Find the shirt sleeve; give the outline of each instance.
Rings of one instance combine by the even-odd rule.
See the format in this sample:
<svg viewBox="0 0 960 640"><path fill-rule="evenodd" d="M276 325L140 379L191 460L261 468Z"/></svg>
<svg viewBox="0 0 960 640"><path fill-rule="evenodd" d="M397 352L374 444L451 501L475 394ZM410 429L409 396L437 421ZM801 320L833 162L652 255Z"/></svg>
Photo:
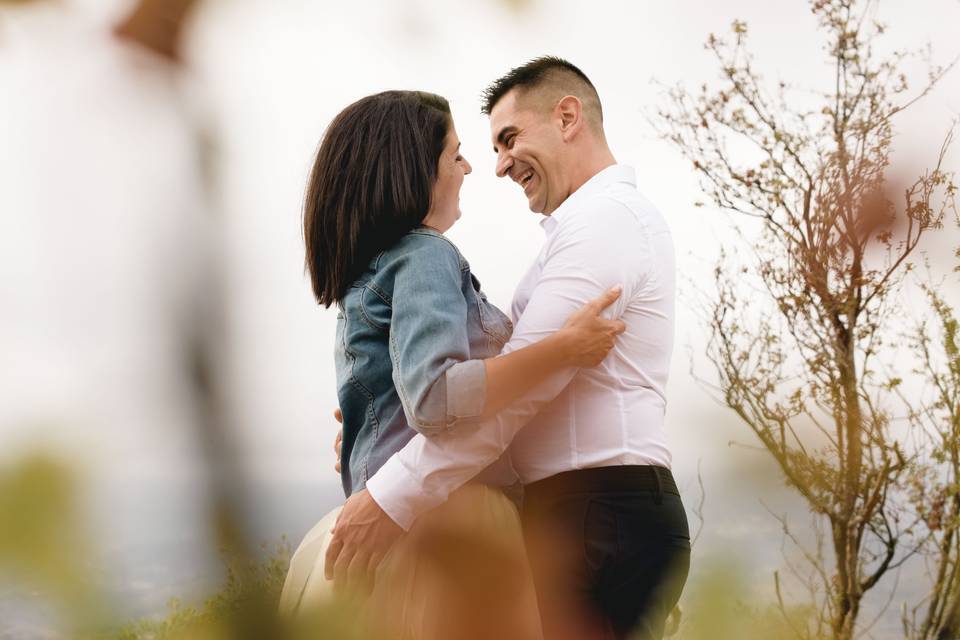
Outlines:
<svg viewBox="0 0 960 640"><path fill-rule="evenodd" d="M422 434L433 435L460 423L476 422L483 410L486 390L485 366L482 360L471 360L468 330L468 303L463 293L463 274L459 253L443 239L428 238L405 252L389 267L395 269L389 331L389 351L392 363L392 375L408 424Z"/></svg>
<svg viewBox="0 0 960 640"><path fill-rule="evenodd" d="M419 515L444 502L450 494L495 460L504 452L519 430L546 404L556 398L577 374L577 368L566 368L555 372L523 398L513 403L496 416L469 428L444 433L429 439L418 435L388 460L365 484L371 495L384 511L404 529L408 529ZM583 215L560 224L549 240L543 258L543 265L530 299L518 321L516 330L503 352L508 352L534 343L560 329L571 314L609 288L619 284L625 288L621 298L604 313L608 317L620 317L637 283L636 261L621 259L624 250L644 252L644 246L627 247L606 222L616 223L617 216L632 215L622 204L602 202L595 215Z"/></svg>

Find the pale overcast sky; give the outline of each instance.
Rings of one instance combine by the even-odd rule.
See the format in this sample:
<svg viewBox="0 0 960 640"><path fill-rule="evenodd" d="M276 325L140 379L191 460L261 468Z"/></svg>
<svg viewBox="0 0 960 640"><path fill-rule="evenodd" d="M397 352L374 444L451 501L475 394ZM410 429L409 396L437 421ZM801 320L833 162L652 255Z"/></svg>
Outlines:
<svg viewBox="0 0 960 640"><path fill-rule="evenodd" d="M315 309L301 270L300 201L310 156L326 123L340 108L361 95L388 88L420 88L450 97L464 152L474 168L462 191L463 218L449 234L458 244L494 302L508 310L513 288L541 244L542 232L515 185L495 177L487 119L479 114L479 94L486 84L510 68L544 52L566 57L582 68L596 84L604 104L607 135L617 160L636 166L640 188L663 211L672 226L678 254L682 297L695 295L685 279L706 288L726 219L711 209L692 206L701 197L691 170L673 149L655 138L644 116L658 100L660 90L651 80L695 86L718 77L718 68L701 46L710 31L723 33L734 18L746 19L759 66L769 75L820 88L830 79L814 20L805 2L564 2L326 3L275 1L213 4L198 25L193 52L220 119L226 166L222 201L230 216L237 334L239 401L263 463L312 477L318 458L324 470L330 460L326 414L335 401L331 352L334 313ZM697 319L681 303L670 395L669 418L679 470L684 476L699 458L719 458L712 446L722 415L690 381L687 351L702 352L704 334ZM953 26L960 17L960 2L931 2L921 15L910 2L881 3L877 17L891 25L890 48L932 42L935 54L946 62L957 54ZM931 157L950 122L960 111L960 73L955 73L903 122L903 141L910 145L922 137L922 151ZM511 12L513 3L527 8Z"/></svg>

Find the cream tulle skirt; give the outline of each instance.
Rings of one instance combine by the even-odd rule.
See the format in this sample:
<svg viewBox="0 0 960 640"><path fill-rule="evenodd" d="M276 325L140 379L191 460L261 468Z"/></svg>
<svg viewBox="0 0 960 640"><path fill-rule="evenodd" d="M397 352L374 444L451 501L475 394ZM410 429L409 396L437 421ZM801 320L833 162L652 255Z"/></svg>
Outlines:
<svg viewBox="0 0 960 640"><path fill-rule="evenodd" d="M355 609L357 620L368 637L413 640L492 638L499 640L539 640L542 636L535 594L524 547L517 507L499 491L480 484L469 484L454 492L445 504L420 517L408 533L399 539L384 559L376 574L374 592ZM339 506L321 519L305 537L292 558L280 601L281 614L293 618L334 602L332 583L324 578L325 553L332 537L331 530L340 512Z"/></svg>

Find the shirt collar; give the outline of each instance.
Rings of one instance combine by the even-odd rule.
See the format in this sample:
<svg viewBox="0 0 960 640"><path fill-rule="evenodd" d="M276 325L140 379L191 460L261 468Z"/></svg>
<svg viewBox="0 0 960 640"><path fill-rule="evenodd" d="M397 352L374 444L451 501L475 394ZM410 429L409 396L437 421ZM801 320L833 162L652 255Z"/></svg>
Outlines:
<svg viewBox="0 0 960 640"><path fill-rule="evenodd" d="M576 203L587 197L601 192L611 185L618 183L626 183L636 187L636 177L635 170L630 166L619 164L614 164L600 171L593 176L574 192L550 215L546 216L540 221L540 225L548 235L554 231L567 213L575 208Z"/></svg>

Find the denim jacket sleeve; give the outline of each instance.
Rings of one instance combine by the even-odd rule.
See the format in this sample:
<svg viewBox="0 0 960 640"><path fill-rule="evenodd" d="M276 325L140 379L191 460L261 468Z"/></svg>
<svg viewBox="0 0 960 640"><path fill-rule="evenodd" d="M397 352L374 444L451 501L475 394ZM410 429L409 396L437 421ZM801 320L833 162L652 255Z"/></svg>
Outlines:
<svg viewBox="0 0 960 640"><path fill-rule="evenodd" d="M422 236L406 247L392 261L393 277L392 310L389 334L389 347L393 368L393 378L409 425L424 435L436 435L459 423L477 422L484 406L486 386L485 367L483 360L471 360L468 330L468 303L463 290L465 265L454 247L442 237Z"/></svg>

